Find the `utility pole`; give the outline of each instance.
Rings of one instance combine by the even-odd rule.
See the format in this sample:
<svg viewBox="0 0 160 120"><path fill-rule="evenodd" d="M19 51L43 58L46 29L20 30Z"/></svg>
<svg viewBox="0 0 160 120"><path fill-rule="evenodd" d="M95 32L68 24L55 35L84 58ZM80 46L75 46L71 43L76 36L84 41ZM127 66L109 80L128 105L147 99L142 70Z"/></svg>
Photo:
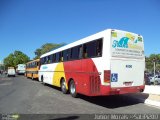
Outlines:
<svg viewBox="0 0 160 120"><path fill-rule="evenodd" d="M155 60L154 62L154 82L155 80Z"/></svg>
<svg viewBox="0 0 160 120"><path fill-rule="evenodd" d="M153 59L154 67L154 86L155 84L155 75L156 63L156 58Z"/></svg>

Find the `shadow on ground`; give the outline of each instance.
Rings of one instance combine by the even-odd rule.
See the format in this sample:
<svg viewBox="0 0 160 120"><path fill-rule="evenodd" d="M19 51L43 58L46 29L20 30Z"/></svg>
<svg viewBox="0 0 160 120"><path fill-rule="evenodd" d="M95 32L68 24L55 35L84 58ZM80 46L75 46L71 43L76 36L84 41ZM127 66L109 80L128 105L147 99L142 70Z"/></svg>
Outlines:
<svg viewBox="0 0 160 120"><path fill-rule="evenodd" d="M141 103L143 103L143 101L141 101L136 98L129 95L117 95L105 96L89 97L81 95L79 95L79 99L80 98L91 103L104 107L109 108L117 108L122 107L129 106ZM147 99L147 96L146 97Z"/></svg>
<svg viewBox="0 0 160 120"><path fill-rule="evenodd" d="M87 101L87 102L95 104L103 107L110 108L117 108L122 107L129 106L141 103L144 103L145 99L146 99L150 96L148 94L136 93L132 93L132 94L116 95L105 96L101 96L91 97L79 94L78 97L80 99ZM46 86L51 87L56 90L61 91L61 89L57 87L52 86L47 84L45 84ZM75 99L77 98L72 98Z"/></svg>

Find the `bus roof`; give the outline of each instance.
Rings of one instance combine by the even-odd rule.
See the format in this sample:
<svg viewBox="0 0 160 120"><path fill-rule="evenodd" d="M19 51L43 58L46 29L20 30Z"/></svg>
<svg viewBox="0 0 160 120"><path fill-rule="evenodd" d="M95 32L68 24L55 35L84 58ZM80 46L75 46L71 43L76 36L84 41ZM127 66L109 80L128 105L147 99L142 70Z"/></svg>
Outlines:
<svg viewBox="0 0 160 120"><path fill-rule="evenodd" d="M17 66L26 65L24 64L18 64Z"/></svg>
<svg viewBox="0 0 160 120"><path fill-rule="evenodd" d="M40 61L40 59L34 59L36 60L32 60L26 63L26 64L31 63L36 61Z"/></svg>
<svg viewBox="0 0 160 120"><path fill-rule="evenodd" d="M8 69L14 69L14 67L8 67Z"/></svg>

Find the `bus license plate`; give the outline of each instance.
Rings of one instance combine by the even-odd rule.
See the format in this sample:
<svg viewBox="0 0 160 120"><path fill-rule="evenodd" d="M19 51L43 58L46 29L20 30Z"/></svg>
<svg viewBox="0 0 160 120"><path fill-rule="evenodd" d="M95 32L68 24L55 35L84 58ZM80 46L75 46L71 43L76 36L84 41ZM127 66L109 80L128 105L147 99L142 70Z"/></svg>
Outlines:
<svg viewBox="0 0 160 120"><path fill-rule="evenodd" d="M127 86L132 86L132 82L124 82L124 85Z"/></svg>

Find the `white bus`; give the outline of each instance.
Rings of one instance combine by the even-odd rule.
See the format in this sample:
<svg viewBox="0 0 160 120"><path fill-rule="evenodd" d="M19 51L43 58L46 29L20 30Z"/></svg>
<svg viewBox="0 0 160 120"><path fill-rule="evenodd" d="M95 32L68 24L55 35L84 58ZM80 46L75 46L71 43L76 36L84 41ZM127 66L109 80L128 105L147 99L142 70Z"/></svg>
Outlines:
<svg viewBox="0 0 160 120"><path fill-rule="evenodd" d="M77 96L77 93L83 94L88 96L111 95L120 94L141 92L144 90L145 84L144 78L145 62L144 47L143 36L134 33L118 30L108 29L103 31L87 37L67 45L44 54L40 58L40 64L41 64L39 72L39 81L55 86L60 87L63 93L67 93L68 90L72 96L75 97Z"/></svg>
<svg viewBox="0 0 160 120"><path fill-rule="evenodd" d="M18 64L16 70L17 74L24 74L26 69L26 65L24 64Z"/></svg>

